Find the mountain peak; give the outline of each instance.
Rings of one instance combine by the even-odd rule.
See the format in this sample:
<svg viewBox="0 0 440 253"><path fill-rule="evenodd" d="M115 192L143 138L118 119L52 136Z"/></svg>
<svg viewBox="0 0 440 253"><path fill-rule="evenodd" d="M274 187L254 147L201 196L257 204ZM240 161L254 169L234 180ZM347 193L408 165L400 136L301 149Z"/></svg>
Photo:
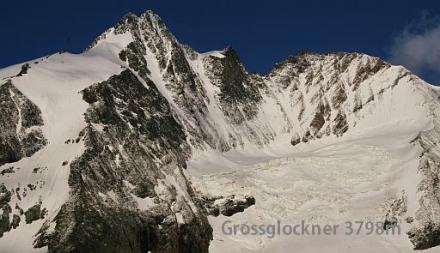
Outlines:
<svg viewBox="0 0 440 253"><path fill-rule="evenodd" d="M151 10L148 10L143 13L139 15L139 16L134 13L130 12L123 16L118 22L115 27L119 27L124 26L128 24L134 24L138 22L140 21L138 20L146 20L146 19L152 22L162 23L161 18L156 13Z"/></svg>
<svg viewBox="0 0 440 253"><path fill-rule="evenodd" d="M115 26L107 30L99 36L87 47L85 51L87 51L95 47L100 42L105 41L109 41L114 42L113 39L108 39L112 35L116 35L131 34L135 38L140 40L141 34L145 33L149 35L163 37L174 38L164 23L158 15L151 10L147 10L147 11L139 15L139 16L135 14L130 12L125 15L117 22ZM122 42L119 39L118 42Z"/></svg>
<svg viewBox="0 0 440 253"><path fill-rule="evenodd" d="M0 177L0 193L8 197L0 205L3 219L0 223L0 238L4 233L8 238L0 239L0 252L31 252L30 247L47 247L49 252L79 251L86 252L95 247L104 252L208 252L212 231L206 216L206 208L214 207L189 180L184 170L192 165L187 160L218 154L224 158L222 152L261 151L273 154L273 148L283 148L282 155L261 167L266 172L258 172L258 184L273 181L272 172L266 167L281 163L283 167L296 159L298 151L319 147L319 155L331 154L322 162L325 174L327 165L334 166L336 173L319 184L337 180L348 171L355 171L351 149L343 160L347 170L338 170L337 153L328 153L330 146L348 142L350 149L359 147L350 143L353 139L360 140L371 135L381 138L396 131L400 150L414 149L407 174L414 178L417 160L421 158L419 167L424 184L398 187L394 181L389 184L397 187L395 191L381 182L392 158L368 144L367 150L384 161L385 169L361 167L353 176L356 180L364 175L378 175L378 182L385 187L379 192L410 193L408 202L415 207L406 214L421 224L410 234L415 247L421 248L439 244L437 238L440 228L440 196L431 182L438 181L438 175L432 176L439 161L440 118L438 95L403 68L390 65L378 58L358 53L330 53L302 52L283 61L267 76L248 73L241 63L237 52L230 45L222 50L200 54L179 43L168 30L158 15L150 10L138 15L130 13L96 39L88 53L82 55L58 54L30 64L0 71L0 77L9 79L0 89L0 123L6 131L0 137ZM274 209L272 199L256 198L261 203L253 210L267 212L258 208ZM345 193L351 190L344 175L340 188L344 204L351 200L351 195L346 198ZM291 185L290 178L297 178L299 174L282 174L277 182ZM282 210L300 211L288 199ZM387 203L380 202L372 208L371 217L380 217L375 212ZM432 205L417 211L423 215L415 216L418 202ZM369 188L369 178L361 189L370 189L377 196L377 188ZM154 238L139 236L140 231L149 231ZM397 214L390 212L385 221L394 221ZM308 158L312 169L322 163ZM392 178L402 171L400 161ZM244 186L226 193L239 194ZM435 224L439 229L426 227L422 224ZM280 158L292 151L286 162ZM297 189L284 191L290 197ZM436 126L432 132L424 131L431 125ZM219 189L215 189L219 196L227 196ZM330 212L341 215L338 207ZM326 185L324 190L333 189L333 185ZM415 142L420 142L420 149L415 149ZM383 195L384 201L394 196ZM274 214L267 210L269 218ZM408 134L411 138L401 139ZM325 203L335 200L331 197Z"/></svg>
<svg viewBox="0 0 440 253"><path fill-rule="evenodd" d="M125 30L130 26L136 23L137 23L138 17L136 14L130 12L130 13L127 14L120 19L115 26L115 30Z"/></svg>

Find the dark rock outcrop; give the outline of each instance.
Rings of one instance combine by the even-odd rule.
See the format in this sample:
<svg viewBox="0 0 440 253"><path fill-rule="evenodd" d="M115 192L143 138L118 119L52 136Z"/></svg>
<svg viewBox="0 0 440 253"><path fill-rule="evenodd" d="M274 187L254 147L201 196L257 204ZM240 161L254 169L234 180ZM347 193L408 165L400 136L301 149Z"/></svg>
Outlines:
<svg viewBox="0 0 440 253"><path fill-rule="evenodd" d="M1 212L0 219L0 237L2 237L4 233L10 231L12 226L10 222L10 214L12 213L12 209L9 203L11 199L11 193L6 187L4 184L0 184L0 208Z"/></svg>
<svg viewBox="0 0 440 253"><path fill-rule="evenodd" d="M251 196L238 197L234 195L229 197L207 198L203 198L204 204L207 210L209 215L218 216L221 214L225 216L231 216L237 213L242 212L247 208L255 204L255 198Z"/></svg>
<svg viewBox="0 0 440 253"><path fill-rule="evenodd" d="M399 225L402 219L402 217L407 211L407 198L405 193L402 193L402 197L395 199L389 204L388 209L386 213L383 225L383 229L387 230Z"/></svg>
<svg viewBox="0 0 440 253"><path fill-rule="evenodd" d="M24 157L29 157L42 148L47 143L40 128L39 127L43 125L43 121L41 117L41 113L38 107L23 95L18 89L14 87L11 81L8 81L7 83L0 86L0 129L2 129L0 136L0 165L17 161Z"/></svg>
<svg viewBox="0 0 440 253"><path fill-rule="evenodd" d="M39 203L34 205L24 212L25 220L26 224L29 224L36 220L44 218L47 212L46 209L42 208L41 207L41 203Z"/></svg>
<svg viewBox="0 0 440 253"><path fill-rule="evenodd" d="M233 215L255 204L255 199L251 196L204 199L195 194L183 171L192 152L209 149L226 151L247 145L263 146L285 133L292 146L333 135L340 137L356 125L356 121L388 91L398 86L405 73L380 90L372 90L367 80L391 67L379 59L355 53L334 53L330 54L300 53L277 65L272 72L264 76L248 73L241 63L237 53L231 48L214 53L198 54L176 40L156 14L148 12L138 17L131 13L94 42L89 50L112 32L117 35L127 33L132 40L118 55L123 71L105 81L91 85L82 91L83 99L89 106L85 116L86 126L77 136L62 136L69 147L84 141L85 150L81 155L57 164L64 170L70 169L69 179L70 197L53 220L46 219L38 233L34 246L39 248L48 246L49 252L207 252L213 234L206 215ZM38 108L9 81L0 87L0 165L18 161L22 158L31 156L46 144L41 128L43 121ZM411 224L416 224L408 235L418 250L439 244L439 168L435 139L422 135L418 140L424 149L419 170L424 177L419 189L423 194L421 209ZM11 193L3 185L0 189L0 235L20 225L22 217L27 224L46 218L46 211L40 202L24 211L17 205L14 213L10 206ZM385 217L385 228L399 224L403 202L396 200ZM28 193L37 191L37 184L27 183L14 189L16 197L20 202ZM30 66L26 63L16 77L31 75ZM35 176L45 173L47 166L30 168ZM7 177L15 171L8 168L0 170L0 175ZM56 223L54 230L51 223Z"/></svg>
<svg viewBox="0 0 440 253"><path fill-rule="evenodd" d="M237 53L230 46L223 51L224 57L218 58L220 57L211 56L206 64L208 70L208 74L212 82L220 88L220 103L224 112L226 117L234 124L240 124L255 117L258 110L258 103L262 98L257 87L254 82L251 81L251 77L246 71L241 63Z"/></svg>
<svg viewBox="0 0 440 253"><path fill-rule="evenodd" d="M421 196L419 203L419 207L413 220L411 223L412 227L408 232L409 239L413 244L415 249L425 249L440 245L440 159L440 146L437 144L440 143L440 122L438 118L440 112L438 108L432 108L432 112L436 115L434 118L434 128L422 132L411 142L420 146L423 151L420 156L419 168L418 169L422 179L418 186L418 191Z"/></svg>
<svg viewBox="0 0 440 253"><path fill-rule="evenodd" d="M85 117L89 125L85 130L85 142L87 149L81 157L71 163L71 172L69 183L72 190L72 197L63 207L55 219L56 223L55 233L47 233L43 230L35 243L41 247L47 245L51 252L207 252L212 235L212 230L208 223L204 209L199 204L182 171L186 166L185 162L189 154L189 150L182 127L172 113L166 99L161 95L154 84L148 80L145 87L131 71L125 70L120 75L114 76L107 81L92 86L83 91L84 100L91 104ZM154 205L144 210L137 204L137 200L149 197L157 200ZM101 124L102 129L93 127Z"/></svg>

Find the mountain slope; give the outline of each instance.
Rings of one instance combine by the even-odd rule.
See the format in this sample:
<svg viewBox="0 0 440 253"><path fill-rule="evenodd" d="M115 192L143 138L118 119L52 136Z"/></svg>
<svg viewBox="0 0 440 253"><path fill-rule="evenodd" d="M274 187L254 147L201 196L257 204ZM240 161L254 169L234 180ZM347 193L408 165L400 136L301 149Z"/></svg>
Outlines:
<svg viewBox="0 0 440 253"><path fill-rule="evenodd" d="M410 157L399 158L403 173L414 173L414 178L389 189L397 204L404 190L409 207L405 212L398 212L392 208L383 211L383 221L394 223L410 215L416 221L408 227L411 243L420 249L439 245L440 207L437 183L438 179L438 91L401 66L392 66L378 58L356 53L313 54L307 53L291 57L276 66L270 74L264 76L248 73L232 48L201 54L178 42L156 14L148 11L140 16L130 14L100 36L80 55L61 53L1 70L0 102L8 109L0 109L1 123L7 134L0 137L0 169L1 195L0 249L9 252L207 252L212 238L212 230L207 218L206 193L217 199L226 193L193 187L188 179L187 164L212 154L212 165L226 152L268 151L281 146L284 153L296 154L300 151L317 149L357 137L394 135L408 147L413 147ZM201 164L193 173L203 174L217 170L216 166ZM240 189L234 189L227 193L240 194Z"/></svg>

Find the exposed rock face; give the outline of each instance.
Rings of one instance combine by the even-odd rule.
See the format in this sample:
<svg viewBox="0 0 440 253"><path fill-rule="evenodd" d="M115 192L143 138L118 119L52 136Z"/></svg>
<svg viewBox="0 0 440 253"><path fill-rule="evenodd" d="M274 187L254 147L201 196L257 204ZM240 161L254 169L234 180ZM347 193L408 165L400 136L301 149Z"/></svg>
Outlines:
<svg viewBox="0 0 440 253"><path fill-rule="evenodd" d="M85 117L89 125L85 130L84 136L87 149L83 155L72 163L69 184L72 189L72 200L65 204L56 218L57 225L54 233L42 235L38 241L46 241L50 252L174 252L206 252L212 235L205 213L193 193L182 171L189 153L189 149L181 125L176 121L168 104L150 80L144 86L131 71L126 70L105 82L94 85L83 91L84 99L91 105ZM152 206L143 207L142 202L148 203ZM38 245L44 246L45 242Z"/></svg>
<svg viewBox="0 0 440 253"><path fill-rule="evenodd" d="M44 218L47 211L43 208L42 210L41 205L41 203L38 203L31 207L25 212L24 211L25 219L26 223L29 224L36 220ZM17 218L15 217L18 217L18 221L20 218L19 216L14 217L17 221ZM15 221L16 223L18 222L16 221Z"/></svg>
<svg viewBox="0 0 440 253"><path fill-rule="evenodd" d="M413 141L422 147L423 152L420 156L419 172L422 176L422 180L418 187L419 192L422 196L419 202L419 206L415 219L416 221L412 228L408 233L409 238L413 244L415 249L425 249L440 245L440 189L439 185L440 179L440 148L438 144L440 141L440 122L438 119L439 111L438 107L433 107L432 111L434 122L434 128L428 131L420 132L422 133Z"/></svg>
<svg viewBox="0 0 440 253"><path fill-rule="evenodd" d="M10 230L11 230L12 225L10 222L10 214L12 211L12 209L9 203L11 199L11 192L7 190L4 184L0 184L0 208L1 212L0 219L0 237L2 237L4 233L9 231Z"/></svg>
<svg viewBox="0 0 440 253"><path fill-rule="evenodd" d="M228 119L234 124L240 124L251 119L256 116L258 109L258 103L262 98L257 87L257 83L252 80L250 75L245 70L241 63L237 54L232 48L228 47L223 51L224 57L209 57L205 62L207 69L207 74L215 85L219 87L220 91L219 96L219 101L222 109Z"/></svg>
<svg viewBox="0 0 440 253"><path fill-rule="evenodd" d="M319 139L325 136L335 135L339 137L356 125L357 117L353 113L363 114L360 109L373 101L380 91L375 91L367 81L383 74L390 69L390 65L377 58L367 57L363 55L354 53L332 53L323 55L311 53L304 53L293 57L277 65L268 77L272 83L282 83L282 91L288 93L292 104L290 114L292 121L297 123L302 130L298 131L294 128L297 132L292 139L292 144L296 145L301 142L307 142L312 139ZM347 120L347 115L355 116L351 121ZM391 85L382 91L390 89ZM359 85L364 81L366 85Z"/></svg>
<svg viewBox="0 0 440 253"><path fill-rule="evenodd" d="M43 124L39 108L28 99L27 99L10 81L0 87L0 100L1 104L0 109L0 129L2 129L0 136L0 165L17 161L24 157L29 157L45 145L46 141L40 128Z"/></svg>
<svg viewBox="0 0 440 253"><path fill-rule="evenodd" d="M27 64L23 64L20 71L17 75L17 77L23 76L23 75L27 74L30 67L30 65L26 63Z"/></svg>
<svg viewBox="0 0 440 253"><path fill-rule="evenodd" d="M131 13L98 38L88 49L87 59L104 51L116 54L97 58L111 58L116 71L81 91L73 89L71 96L81 94L85 104L82 131L71 136L62 136L65 146L85 144L80 154L58 162L60 170L69 169L68 183L69 193L59 210L45 209L45 201L20 208L19 215L12 213L11 198L19 204L22 199L18 190L14 192L4 185L0 185L0 236L14 228L38 222L43 224L36 233L34 246L38 248L47 247L49 252L208 252L212 231L207 219L208 214L230 216L255 204L254 196L205 199L195 193L184 172L187 160L194 154L208 150L227 151L234 149L262 147L275 141L282 141L297 145L328 137L340 138L362 124L364 119L379 114L382 118L372 118L371 122L405 115L387 102L402 85L414 85L409 90L419 92L415 77L403 68L391 66L377 58L355 53L340 53L324 54L306 53L291 57L279 64L268 75L262 76L248 73L232 48L201 54L178 42L156 14L148 12L138 17ZM40 109L20 92L13 84L15 78L22 78L32 74L36 67L24 64L18 74L0 88L0 166L34 154L49 142L45 140L41 128L43 122ZM414 226L409 235L417 250L439 245L440 217L439 186L440 137L439 123L434 121L435 129L421 133L416 143L423 148L419 170L423 179L418 190L423 194L419 212L410 223ZM397 199L386 214L385 223L392 225L400 221L406 199ZM46 176L45 161L24 169L34 177ZM16 174L13 167L2 167L0 177ZM55 76L60 69L51 70L50 65L41 73ZM90 73L82 68L74 70L72 76L84 73L86 79ZM38 193L37 184L31 183L24 188ZM380 112L380 108L390 109L388 114ZM435 112L434 118L440 118L440 113ZM100 69L96 64L87 67ZM113 45L121 39L125 43Z"/></svg>
<svg viewBox="0 0 440 253"><path fill-rule="evenodd" d="M407 201L408 201L406 196L404 192L402 196L402 197L393 200L390 204L386 213L383 228L385 229L389 229L394 227L401 223L401 219L403 215L407 212L407 205L408 205Z"/></svg>
<svg viewBox="0 0 440 253"><path fill-rule="evenodd" d="M280 132L276 128L282 128L283 134L290 134L290 138L303 142L331 135L341 136L356 124L357 119L348 120L346 115L358 114L362 117L362 108L371 103L382 93L398 85L399 79L382 90L378 91L367 85L361 85L389 70L390 65L377 58L354 53L339 53L322 55L311 53L306 53L295 56L277 65L269 75L263 76L249 74L242 65L236 52L229 47L215 54L201 55L182 45L171 34L157 15L147 12L141 16L127 15L115 28L115 33L131 33L133 40L118 56L145 81L152 79L169 103L184 127L191 146L203 149L207 147L224 151L239 147L243 148L246 142L261 146L272 142ZM267 114L273 114L284 118L281 126L276 122L261 121ZM276 107L271 112L262 110L265 105ZM404 72L398 79L406 77ZM157 79L164 80L162 85ZM299 144L296 140L291 144Z"/></svg>
<svg viewBox="0 0 440 253"><path fill-rule="evenodd" d="M19 217L16 213L15 215L14 213L11 225L13 229L16 229L19 225L21 221L20 215Z"/></svg>
<svg viewBox="0 0 440 253"><path fill-rule="evenodd" d="M255 198L251 196L238 197L234 195L229 197L209 198L204 198L205 206L207 210L209 215L218 216L221 214L225 216L231 216L237 213L242 212L247 208L255 204Z"/></svg>

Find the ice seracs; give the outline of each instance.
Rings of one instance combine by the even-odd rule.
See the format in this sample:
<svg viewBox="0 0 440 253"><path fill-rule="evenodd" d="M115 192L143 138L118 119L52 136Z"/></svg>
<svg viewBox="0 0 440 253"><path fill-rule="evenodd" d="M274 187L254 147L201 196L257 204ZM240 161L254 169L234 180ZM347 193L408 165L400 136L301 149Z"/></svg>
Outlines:
<svg viewBox="0 0 440 253"><path fill-rule="evenodd" d="M294 244L306 252L315 252L327 245L333 251L353 249L368 252L369 246L384 252L405 251L436 247L440 221L437 184L438 178L438 90L400 66L393 66L377 58L358 53L300 54L280 63L267 75L249 74L232 47L201 54L178 42L157 15L149 11L139 16L130 14L100 36L81 54L60 53L0 70L0 102L10 110L0 110L0 119L12 119L1 123L8 126L8 135L0 135L1 150L23 151L23 134L40 130L44 145L32 145L36 152L4 161L0 168L1 250L9 252L146 252L268 251L281 250ZM271 222L277 219L295 223L300 218L311 221L342 223L348 219L374 220L400 225L406 234L391 238L376 236L351 241L345 249L340 246L345 237L311 239L228 237L220 234L219 226L226 216L207 216L213 206L237 222ZM42 123L26 127L22 112L28 111L30 104L38 108Z"/></svg>

